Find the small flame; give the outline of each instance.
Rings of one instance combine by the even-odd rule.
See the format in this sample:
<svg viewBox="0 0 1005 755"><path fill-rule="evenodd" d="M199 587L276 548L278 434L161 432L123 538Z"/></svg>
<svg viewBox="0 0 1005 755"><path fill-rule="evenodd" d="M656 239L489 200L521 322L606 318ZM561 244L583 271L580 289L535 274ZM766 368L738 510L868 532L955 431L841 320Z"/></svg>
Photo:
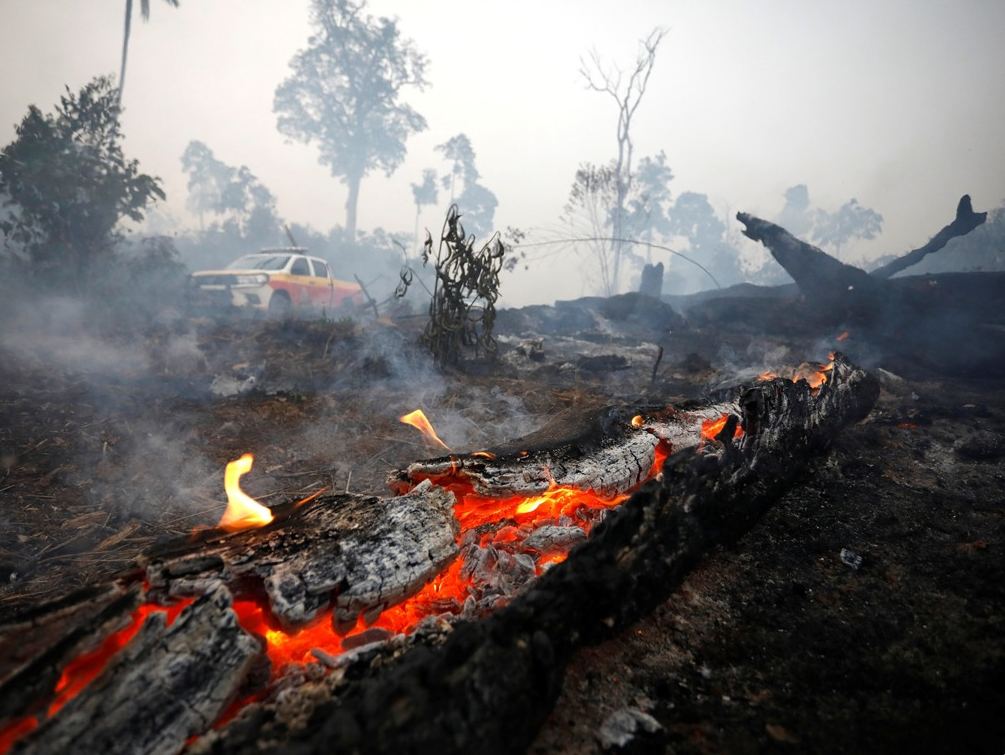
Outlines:
<svg viewBox="0 0 1005 755"><path fill-rule="evenodd" d="M728 414L724 414L716 420L706 420L702 422L701 433L702 438L710 440L714 440L718 434L722 431L725 426L729 416ZM734 438L742 437L743 431L738 423L734 433Z"/></svg>
<svg viewBox="0 0 1005 755"><path fill-rule="evenodd" d="M400 421L416 428L429 440L434 442L449 452L450 449L437 435L422 410L416 410L399 418Z"/></svg>
<svg viewBox="0 0 1005 755"><path fill-rule="evenodd" d="M473 457L477 457L489 459L493 459L497 458L497 455L491 452L485 451L477 451L470 454Z"/></svg>
<svg viewBox="0 0 1005 755"><path fill-rule="evenodd" d="M272 511L244 493L240 488L239 481L240 477L251 469L253 462L253 455L249 453L227 465L225 473L225 488L228 499L228 506L217 527L232 532L263 526L270 523L273 519Z"/></svg>

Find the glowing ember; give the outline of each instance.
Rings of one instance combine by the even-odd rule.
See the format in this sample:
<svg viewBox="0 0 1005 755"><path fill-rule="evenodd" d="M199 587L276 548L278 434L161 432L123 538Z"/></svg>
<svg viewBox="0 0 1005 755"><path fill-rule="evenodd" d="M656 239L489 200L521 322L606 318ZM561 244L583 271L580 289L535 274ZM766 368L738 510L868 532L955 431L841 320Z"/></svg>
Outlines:
<svg viewBox="0 0 1005 755"><path fill-rule="evenodd" d="M448 451L451 449L438 437L429 421L421 410L416 410L399 418L400 421L414 427L420 431L424 437Z"/></svg>
<svg viewBox="0 0 1005 755"><path fill-rule="evenodd" d="M644 420L642 415L637 415L632 418L631 423L632 427L640 427L644 424Z"/></svg>
<svg viewBox="0 0 1005 755"><path fill-rule="evenodd" d="M54 689L54 695L45 713L45 717L52 717L71 699L102 671L111 657L128 643L140 628L148 615L156 611L166 612L169 626L186 606L192 603L192 599L186 599L173 606L141 605L132 615L128 625L106 637L99 647L72 660L64 669ZM9 722L0 728L0 753L6 753L16 741L29 733L39 725L38 716L30 715Z"/></svg>
<svg viewBox="0 0 1005 755"><path fill-rule="evenodd" d="M703 439L714 440L724 428L728 420L729 414L724 414L716 420L706 420L702 422L701 435ZM737 438L743 436L743 431L739 424L736 427L733 438Z"/></svg>
<svg viewBox="0 0 1005 755"><path fill-rule="evenodd" d="M818 390L821 385L827 381L827 373L833 369L833 364L834 354L830 353L831 362L826 365L818 364L816 365L804 364L794 370L787 378L795 382L801 380L805 380L814 391ZM771 380L780 377L776 372L771 371L767 371L756 378L761 381L766 380ZM841 341L843 337L847 337L847 332L837 339Z"/></svg>
<svg viewBox="0 0 1005 755"><path fill-rule="evenodd" d="M228 499L228 506L218 525L219 528L231 532L263 526L270 523L273 519L272 511L244 493L239 486L239 478L251 469L253 462L253 455L249 453L237 460L228 464L225 473L225 488Z"/></svg>
<svg viewBox="0 0 1005 755"><path fill-rule="evenodd" d="M846 340L850 335L849 331L845 331L837 337L836 340L840 342Z"/></svg>

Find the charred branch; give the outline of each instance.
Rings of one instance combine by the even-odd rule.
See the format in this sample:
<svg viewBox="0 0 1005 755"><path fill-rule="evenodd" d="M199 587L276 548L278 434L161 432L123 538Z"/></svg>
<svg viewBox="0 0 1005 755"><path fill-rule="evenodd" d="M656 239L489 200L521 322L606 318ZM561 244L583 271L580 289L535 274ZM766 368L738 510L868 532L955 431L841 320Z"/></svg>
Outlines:
<svg viewBox="0 0 1005 755"><path fill-rule="evenodd" d="M970 195L964 195L959 201L955 219L943 228L925 245L875 270L871 274L878 278L889 278L898 272L914 265L921 261L925 256L941 249L953 238L965 235L985 222L987 217L987 212L973 212Z"/></svg>

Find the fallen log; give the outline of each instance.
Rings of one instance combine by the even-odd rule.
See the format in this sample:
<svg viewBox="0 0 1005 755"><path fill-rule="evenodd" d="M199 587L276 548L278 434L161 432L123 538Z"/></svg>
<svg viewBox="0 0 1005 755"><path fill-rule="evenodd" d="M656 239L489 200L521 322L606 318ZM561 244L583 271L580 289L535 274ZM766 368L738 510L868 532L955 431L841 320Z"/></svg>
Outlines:
<svg viewBox="0 0 1005 755"><path fill-rule="evenodd" d="M600 641L653 609L715 544L739 537L843 424L863 415L876 397L876 381L838 355L822 388L814 390L804 381L766 380L710 403L637 414L607 409L589 415L569 441L571 457L593 461L612 449L592 436L610 434L633 456L635 436L650 436L678 451L663 467L663 481L647 483L621 507L610 511L587 540L587 528L558 521L517 533L539 553L576 546L567 560L549 569L526 551L505 550L503 542L519 528L509 523L497 533L471 531L461 540L467 556L460 572L501 565L498 577L482 578L459 611L452 607L449 616L430 613L409 638L375 627L358 633L342 658L316 647L312 672L285 672L229 725L205 735L188 747L191 752L316 751L343 748L352 751L519 750L528 743L556 697L569 655L582 644ZM400 598L456 557L458 550L451 494L426 480L410 480L407 495L389 500L332 495L283 511L266 527L225 536L214 532L143 558L143 569L122 579L134 587L143 579L147 604L201 594L170 629L159 613L111 661L99 677L16 745L19 752L52 752L93 727L89 744L104 750L111 730L129 720L160 730L128 737L131 752L179 752L191 735L204 732L231 698L261 689L261 649L274 631L263 627L260 639L231 620L230 595L266 595L273 618L287 627L324 619L321 608L330 605L336 627ZM542 465L552 428L513 446L512 463ZM191 705L169 728L158 716L176 703L130 691L136 686L167 686L170 696ZM697 441L702 416L729 412L715 440ZM99 593L109 610L133 594L129 589ZM482 621L457 621L457 617L482 617L482 607L501 608ZM11 730L22 737L21 720Z"/></svg>
<svg viewBox="0 0 1005 755"><path fill-rule="evenodd" d="M523 753L550 711L572 652L585 644L599 642L624 629L666 599L698 562L717 544L738 539L835 436L842 425L864 417L879 394L878 381L837 354L830 378L817 393L805 383L778 379L759 382L735 396L735 412L714 441L684 450L667 459L661 479L646 484L598 526L591 537L507 606L485 620L458 625L440 649L419 645L393 661L385 659L372 673L350 683L342 675L325 686L304 691L292 717L273 706L251 706L230 725L197 741L191 750L198 753L426 752ZM736 425L742 426L743 436L733 440Z"/></svg>

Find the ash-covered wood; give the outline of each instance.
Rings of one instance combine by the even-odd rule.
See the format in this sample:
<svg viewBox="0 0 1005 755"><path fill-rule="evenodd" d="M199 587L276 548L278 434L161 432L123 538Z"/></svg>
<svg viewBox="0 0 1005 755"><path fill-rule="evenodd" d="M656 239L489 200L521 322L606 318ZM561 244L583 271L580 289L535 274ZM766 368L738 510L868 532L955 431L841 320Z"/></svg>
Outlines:
<svg viewBox="0 0 1005 755"><path fill-rule="evenodd" d="M702 422L717 419L734 408L729 402L709 401L701 403L693 402L680 406L641 407L608 406L592 410L563 413L539 430L505 446L465 455L453 455L415 462L390 476L387 483L396 492L405 492L421 480L458 480L470 483L477 494L495 497L540 494L555 485L565 485L606 495L623 493L634 489L649 476L656 458L656 449L661 439L676 450L699 443Z"/></svg>
<svg viewBox="0 0 1005 755"><path fill-rule="evenodd" d="M646 614L666 598L714 545L739 538L845 424L864 417L879 394L878 381L837 355L828 382L815 394L807 385L779 379L757 383L737 396L737 418L746 432L736 442L725 431L718 441L681 451L666 461L662 480L648 482L596 529L590 539L510 604L484 621L459 625L440 650L418 646L381 673L344 687L336 698L317 705L307 722L292 723L273 708L254 708L228 728L196 745L197 752L242 753L269 751L288 753L353 752L523 752L548 714L560 688L565 665L575 648L606 639Z"/></svg>
<svg viewBox="0 0 1005 755"><path fill-rule="evenodd" d="M111 634L127 625L131 614L140 604L142 596L138 585L128 586L115 582L81 590L64 599L21 614L10 623L0 626L0 722L30 713L50 698L66 664L75 657L95 649Z"/></svg>
<svg viewBox="0 0 1005 755"><path fill-rule="evenodd" d="M57 714L15 745L13 752L26 755L75 752L131 755L180 752L189 738L205 731L235 697L263 650L259 641L239 627L229 593L221 586L186 608L171 627L167 627L164 612L151 613L133 639L115 656L99 677L59 710Z"/></svg>
<svg viewBox="0 0 1005 755"><path fill-rule="evenodd" d="M282 512L269 526L225 536L201 538L174 551L157 553L143 559L152 598L203 595L216 583L226 584L236 596L259 597L264 591L274 616L288 627L299 627L315 618L321 610L333 606L336 628L351 627L361 614L374 617L386 608L417 592L426 582L442 570L457 553L452 493L425 483L402 497L386 499L348 495L319 497L291 511Z"/></svg>

